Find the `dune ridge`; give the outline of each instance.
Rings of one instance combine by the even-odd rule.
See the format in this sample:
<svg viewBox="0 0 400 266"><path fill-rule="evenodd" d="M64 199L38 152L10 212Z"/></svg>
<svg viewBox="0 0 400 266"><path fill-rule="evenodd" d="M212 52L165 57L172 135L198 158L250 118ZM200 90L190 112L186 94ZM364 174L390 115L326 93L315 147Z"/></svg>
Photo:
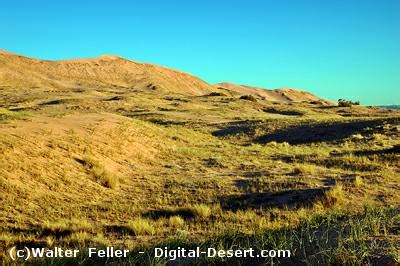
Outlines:
<svg viewBox="0 0 400 266"><path fill-rule="evenodd" d="M19 55L0 49L0 87L31 89L39 88L53 90L110 88L114 87L154 92L161 94L180 94L188 96L199 96L217 92L227 93L229 95L252 95L261 99L277 102L306 101L313 101L320 100L320 98L308 92L292 89L283 89L269 90L245 85L241 85L225 82L212 85L193 75L177 70L157 65L137 62L123 58L117 55L104 55L93 58L85 58L61 60L42 60Z"/></svg>

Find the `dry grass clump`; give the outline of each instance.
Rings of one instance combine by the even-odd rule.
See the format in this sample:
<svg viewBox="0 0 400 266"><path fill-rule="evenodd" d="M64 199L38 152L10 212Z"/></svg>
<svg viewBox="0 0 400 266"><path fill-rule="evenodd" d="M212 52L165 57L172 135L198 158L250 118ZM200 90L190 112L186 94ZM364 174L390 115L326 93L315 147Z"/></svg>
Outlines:
<svg viewBox="0 0 400 266"><path fill-rule="evenodd" d="M385 142L385 135L379 133L375 133L371 135L371 140L375 142L375 143L379 145L383 145Z"/></svg>
<svg viewBox="0 0 400 266"><path fill-rule="evenodd" d="M267 145L265 146L276 147L279 145L276 141L271 141L265 144Z"/></svg>
<svg viewBox="0 0 400 266"><path fill-rule="evenodd" d="M335 205L340 205L344 202L345 196L344 190L342 185L336 185L336 186L326 192L322 202L325 207L331 207Z"/></svg>
<svg viewBox="0 0 400 266"><path fill-rule="evenodd" d="M383 135L379 133L373 133L371 136L372 139L375 140L382 140L383 139Z"/></svg>
<svg viewBox="0 0 400 266"><path fill-rule="evenodd" d="M90 223L86 220L73 219L71 220L63 220L53 221L45 220L41 225L41 230L42 230L48 234L52 234L48 237L55 236L72 235L76 234L79 237L80 233L88 235L87 233L93 231L93 228ZM48 240L50 243L52 240L50 237Z"/></svg>
<svg viewBox="0 0 400 266"><path fill-rule="evenodd" d="M75 232L66 238L66 242L70 243L71 244L83 244L87 243L91 241L91 235L86 232Z"/></svg>
<svg viewBox="0 0 400 266"><path fill-rule="evenodd" d="M208 206L204 204L197 204L193 206L190 209L194 215L194 216L205 219L209 217L211 214L211 208Z"/></svg>
<svg viewBox="0 0 400 266"><path fill-rule="evenodd" d="M293 173L298 175L301 174L311 174L315 173L315 166L310 164L298 164L294 167L293 172Z"/></svg>
<svg viewBox="0 0 400 266"><path fill-rule="evenodd" d="M92 225L89 221L82 219L72 219L70 222L70 228L74 231L89 231L93 229Z"/></svg>
<svg viewBox="0 0 400 266"><path fill-rule="evenodd" d="M45 240L46 240L46 243L48 247L52 247L56 241L56 238L52 236L47 236Z"/></svg>
<svg viewBox="0 0 400 266"><path fill-rule="evenodd" d="M94 158L90 156L86 156L83 160L84 161L84 165L88 168L89 172L94 176L99 183L105 187L110 188L116 188L118 184L118 180L117 176L106 170L104 166L97 160Z"/></svg>
<svg viewBox="0 0 400 266"><path fill-rule="evenodd" d="M116 188L118 183L118 178L114 175L107 171L106 170L103 166L96 166L91 169L91 171L92 173L100 183L101 184L106 187L109 188Z"/></svg>
<svg viewBox="0 0 400 266"><path fill-rule="evenodd" d="M61 232L67 230L72 230L70 229L70 225L68 222L64 221L60 221L54 222L46 220L46 221L43 222L41 226L43 230L47 230L53 232Z"/></svg>
<svg viewBox="0 0 400 266"><path fill-rule="evenodd" d="M154 235L155 231L156 231L152 220L139 217L129 222L126 227L130 231L135 235L137 236L142 235Z"/></svg>
<svg viewBox="0 0 400 266"><path fill-rule="evenodd" d="M209 158L205 160L206 165L210 167L224 167L224 165L221 159L219 158Z"/></svg>
<svg viewBox="0 0 400 266"><path fill-rule="evenodd" d="M184 226L185 224L185 223L184 219L179 216L171 216L168 221L169 226L175 228L180 228Z"/></svg>
<svg viewBox="0 0 400 266"><path fill-rule="evenodd" d="M349 138L353 141L359 141L364 140L364 136L363 136L360 134L354 134Z"/></svg>
<svg viewBox="0 0 400 266"><path fill-rule="evenodd" d="M353 183L355 187L359 187L363 186L363 180L360 176L356 176L353 182Z"/></svg>

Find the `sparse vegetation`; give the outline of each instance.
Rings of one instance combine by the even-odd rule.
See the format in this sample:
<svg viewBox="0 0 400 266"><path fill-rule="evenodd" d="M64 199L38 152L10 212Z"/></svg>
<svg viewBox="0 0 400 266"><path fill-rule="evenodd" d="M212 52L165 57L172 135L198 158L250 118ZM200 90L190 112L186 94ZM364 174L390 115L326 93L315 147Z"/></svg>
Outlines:
<svg viewBox="0 0 400 266"><path fill-rule="evenodd" d="M188 238L181 238L163 242L156 245L172 249L178 247L189 249L200 247L201 251L211 247L219 249L231 249L232 247L253 248L257 253L261 250L279 249L290 251L290 258L274 257L261 259L248 257L240 258L207 258L203 256L195 261L192 259L188 262L206 264L232 264L247 265L272 264L276 263L283 264L289 264L298 263L314 265L345 265L349 264L354 265L366 264L379 265L390 263L398 264L398 254L395 242L386 243L381 239L385 235L396 231L395 220L399 213L397 209L390 208L386 209L381 208L374 210L367 208L362 210L359 216L349 216L342 213L337 213L325 217L318 214L310 216L304 221L293 227L283 227L279 229L270 229L259 231L251 235L245 234L238 231L233 231L216 235L206 240L192 240ZM149 265L154 263L153 246L139 247L132 250L128 258L123 260L116 258L108 259L109 264L118 264L122 262L137 265ZM71 264L93 265L103 262L98 258L89 258L83 251L78 257L68 261ZM73 235L80 244L86 240L87 234ZM48 260L57 265L65 261L65 257ZM381 256L387 251L387 256ZM139 251L144 252L140 255Z"/></svg>
<svg viewBox="0 0 400 266"><path fill-rule="evenodd" d="M56 246L65 247L110 246L149 251L147 255L133 255L126 261L107 261L111 264L164 264L166 260L156 261L149 254L154 246L249 247L260 249L279 248L292 250L294 259L286 260L239 261L246 265L303 263L311 265L396 263L399 235L396 225L399 215L399 174L400 116L398 111L361 107L353 108L338 108L328 102L290 101L291 91L285 92L285 102L272 102L267 98L243 95L229 91L229 86L224 87L230 97L207 97L207 89L196 95L187 95L163 90L175 84L146 81L135 87L113 85L86 87L83 78L79 88L48 92L45 88L20 89L3 87L0 102L0 188L2 195L0 202L0 257L7 263L7 249L15 245ZM52 260L47 264L105 264L102 260L90 261L82 255L74 261ZM194 261L209 264L234 264L238 261L217 259Z"/></svg>
<svg viewBox="0 0 400 266"><path fill-rule="evenodd" d="M0 122L5 121L15 120L24 119L28 117L28 113L25 111L11 111L7 109L3 108L0 107Z"/></svg>

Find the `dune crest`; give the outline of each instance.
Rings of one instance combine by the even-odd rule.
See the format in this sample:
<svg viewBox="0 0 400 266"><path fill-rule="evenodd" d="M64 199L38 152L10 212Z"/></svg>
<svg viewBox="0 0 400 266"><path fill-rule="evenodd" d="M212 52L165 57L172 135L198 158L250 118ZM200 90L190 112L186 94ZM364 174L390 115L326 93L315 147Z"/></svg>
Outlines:
<svg viewBox="0 0 400 266"><path fill-rule="evenodd" d="M230 96L239 95L252 95L260 99L276 102L307 101L321 100L316 96L307 92L284 88L285 89L270 90L244 85L239 85L227 82L211 85L197 77L184 72L157 65L137 62L123 58L117 55L107 54L92 58L84 58L61 60L41 60L17 55L4 50L0 50L0 85L4 87L19 89L30 89L41 88L51 90L86 89L114 88L114 87L153 92L160 94L180 94L188 96L199 96L209 94L213 92L222 92Z"/></svg>

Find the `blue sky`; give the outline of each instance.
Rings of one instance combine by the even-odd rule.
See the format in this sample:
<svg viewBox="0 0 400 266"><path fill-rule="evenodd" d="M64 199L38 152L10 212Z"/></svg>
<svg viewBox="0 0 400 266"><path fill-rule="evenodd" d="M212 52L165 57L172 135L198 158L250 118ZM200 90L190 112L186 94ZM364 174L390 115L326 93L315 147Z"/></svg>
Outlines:
<svg viewBox="0 0 400 266"><path fill-rule="evenodd" d="M60 59L97 56L103 54L117 54L133 60L154 63L171 67L194 74L210 83L226 81L268 88L291 87L310 91L322 97L335 101L339 98L358 100L363 104L400 104L400 0L303 0L195 1L172 0L168 1L40 1L17 1L3 0L1 5L0 28L0 48L23 55L45 59Z"/></svg>

